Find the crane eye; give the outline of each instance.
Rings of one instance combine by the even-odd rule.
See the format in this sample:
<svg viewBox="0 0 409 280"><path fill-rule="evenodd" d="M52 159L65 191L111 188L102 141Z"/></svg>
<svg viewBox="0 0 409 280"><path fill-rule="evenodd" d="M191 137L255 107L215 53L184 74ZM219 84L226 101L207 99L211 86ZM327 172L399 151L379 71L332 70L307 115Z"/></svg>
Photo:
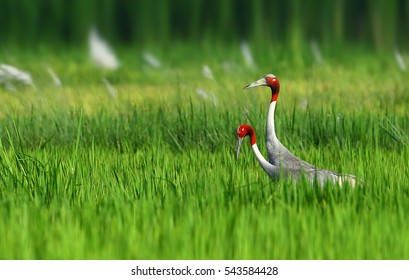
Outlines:
<svg viewBox="0 0 409 280"><path fill-rule="evenodd" d="M237 128L236 134L238 137L242 137L242 135L244 131L244 127L240 126Z"/></svg>
<svg viewBox="0 0 409 280"><path fill-rule="evenodd" d="M280 84L278 79L275 77L268 76L267 78L266 76L266 81L267 83L271 88L273 92L274 93L278 93L280 88Z"/></svg>
<svg viewBox="0 0 409 280"><path fill-rule="evenodd" d="M269 77L266 79L268 84L271 86L275 86L279 85L279 81L278 80L276 77Z"/></svg>

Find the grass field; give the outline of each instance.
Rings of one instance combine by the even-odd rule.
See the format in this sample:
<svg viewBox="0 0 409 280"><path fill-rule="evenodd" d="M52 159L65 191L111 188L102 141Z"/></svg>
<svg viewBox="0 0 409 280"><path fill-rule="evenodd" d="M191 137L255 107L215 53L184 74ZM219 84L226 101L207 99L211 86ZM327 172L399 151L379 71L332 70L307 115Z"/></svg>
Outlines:
<svg viewBox="0 0 409 280"><path fill-rule="evenodd" d="M284 48L254 50L257 69L249 69L243 63L239 48L228 46L217 47L176 45L167 52L153 48L152 52L163 61L160 69L150 68L142 59L142 49L124 49L117 51L123 66L115 73L95 69L88 60L86 51L39 49L33 52L3 49L0 60L30 72L36 85L13 92L0 88L0 259L409 259L409 225L406 218L409 208L409 117L407 111L409 100L408 73L399 70L393 58L374 54L356 47L338 53L324 52L325 63L317 66L306 50L303 63L294 63ZM285 145L298 156L320 167L355 174L365 180L365 186L357 189L312 187L302 182L296 185L289 181L272 182L259 166L246 140L239 161L235 160L235 129L242 123L250 123L256 129L259 146L265 155L265 122L270 95L266 87L245 92L242 87L268 73L279 76L281 88L276 118L278 136ZM54 86L45 69L46 64L52 66L63 82L62 88ZM117 89L117 96L111 96L101 81L104 76ZM213 69L214 81L202 76L203 63ZM196 93L197 88L214 95L204 98Z"/></svg>

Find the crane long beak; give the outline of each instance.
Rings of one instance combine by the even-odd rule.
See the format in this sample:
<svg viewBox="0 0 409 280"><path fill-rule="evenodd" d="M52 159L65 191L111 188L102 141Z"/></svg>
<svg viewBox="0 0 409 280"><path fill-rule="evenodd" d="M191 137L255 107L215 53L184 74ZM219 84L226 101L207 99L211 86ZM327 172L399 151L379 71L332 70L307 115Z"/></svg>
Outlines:
<svg viewBox="0 0 409 280"><path fill-rule="evenodd" d="M237 137L236 144L236 159L237 161L239 156L241 144L244 138Z"/></svg>
<svg viewBox="0 0 409 280"><path fill-rule="evenodd" d="M250 84L243 88L246 89L247 89L259 86L267 86L267 82L266 82L265 78L262 78Z"/></svg>

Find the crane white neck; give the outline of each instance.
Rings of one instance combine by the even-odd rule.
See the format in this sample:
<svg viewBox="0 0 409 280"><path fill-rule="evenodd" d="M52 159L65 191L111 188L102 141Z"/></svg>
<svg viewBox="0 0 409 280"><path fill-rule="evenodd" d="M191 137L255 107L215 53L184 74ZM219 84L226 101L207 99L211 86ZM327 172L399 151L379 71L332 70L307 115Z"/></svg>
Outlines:
<svg viewBox="0 0 409 280"><path fill-rule="evenodd" d="M275 115L276 101L272 101L269 108L268 113L266 124L266 142L269 146L269 144L276 145L280 142L279 141L276 135L275 128Z"/></svg>
<svg viewBox="0 0 409 280"><path fill-rule="evenodd" d="M252 150L258 161L260 165L270 178L274 179L278 177L279 173L279 169L277 166L273 165L264 158L259 149L256 143L255 143L251 145L252 149Z"/></svg>

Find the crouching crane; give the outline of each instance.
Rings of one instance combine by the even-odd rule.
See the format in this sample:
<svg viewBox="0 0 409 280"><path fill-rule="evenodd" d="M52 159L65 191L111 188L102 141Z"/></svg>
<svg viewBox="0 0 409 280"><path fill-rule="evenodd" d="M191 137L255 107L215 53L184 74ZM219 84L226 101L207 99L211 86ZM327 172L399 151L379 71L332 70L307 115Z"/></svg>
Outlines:
<svg viewBox="0 0 409 280"><path fill-rule="evenodd" d="M275 165L266 160L261 153L257 145L255 130L249 125L243 124L238 127L237 131L236 158L238 158L242 141L246 136L250 136L250 142L252 150L262 168L272 180L277 180L281 177L293 178L296 182L301 176L305 176L312 185L316 181L320 186L324 186L325 182L342 185L347 182L351 187L355 187L356 181L356 177L352 175L343 175L334 171L328 170L320 169L300 159L291 153L286 148L286 152L283 155L280 165Z"/></svg>

